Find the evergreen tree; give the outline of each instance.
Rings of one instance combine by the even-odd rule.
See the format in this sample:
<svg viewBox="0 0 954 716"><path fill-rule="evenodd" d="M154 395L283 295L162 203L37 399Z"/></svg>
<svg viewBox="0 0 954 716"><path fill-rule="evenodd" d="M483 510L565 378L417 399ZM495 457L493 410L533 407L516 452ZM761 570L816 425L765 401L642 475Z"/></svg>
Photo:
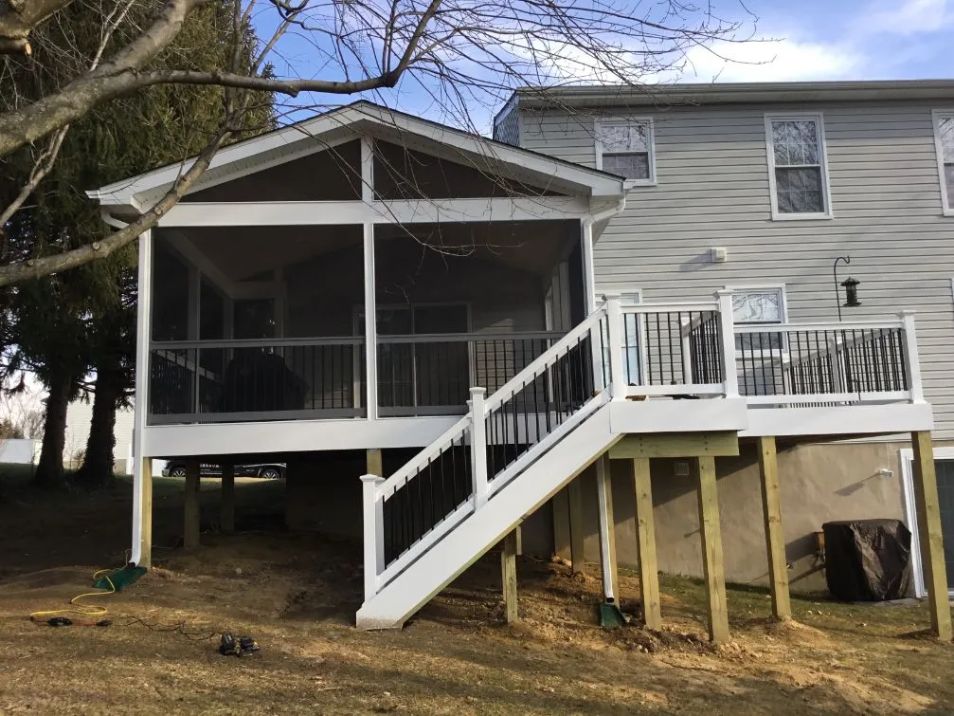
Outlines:
<svg viewBox="0 0 954 716"><path fill-rule="evenodd" d="M132 244L106 258L73 270L11 288L5 297L7 369L31 368L48 389L43 445L34 481L51 487L62 483L66 411L69 402L84 392L93 395L93 417L80 478L87 484L101 484L111 476L115 410L126 402L132 385L135 329L136 247ZM118 99L94 111L69 129L55 167L32 195L29 210L19 212L7 227L7 243L0 247L0 261L58 252L96 241L108 232L95 205L85 197L85 190L131 176L199 151L222 121L224 93L221 88L166 85ZM91 62L99 47L101 27L77 4L75 12L67 9L63 21L45 26L43 35L33 39L37 58L30 79L39 97L45 87L65 82L77 69L52 55L64 42L82 50L71 55L73 62ZM228 65L233 53L230 3L213 3L202 8L156 65L173 60L204 71ZM256 105L242 116L248 132L266 129L271 125L270 97L255 96ZM134 3L114 39L121 45L149 12L149 2ZM3 167L18 187L35 158L24 151ZM245 33L241 56L250 57L256 41L251 31ZM21 89L29 84L19 77L16 86ZM84 380L95 370L95 383Z"/></svg>

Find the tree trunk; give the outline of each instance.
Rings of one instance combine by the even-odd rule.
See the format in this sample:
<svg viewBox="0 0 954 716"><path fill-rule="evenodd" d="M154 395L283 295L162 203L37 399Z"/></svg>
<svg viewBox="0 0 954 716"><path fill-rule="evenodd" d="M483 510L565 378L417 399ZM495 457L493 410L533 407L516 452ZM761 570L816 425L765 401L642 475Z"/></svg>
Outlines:
<svg viewBox="0 0 954 716"><path fill-rule="evenodd" d="M63 463L67 410L72 391L72 379L68 372L59 369L54 371L48 389L49 394L45 402L46 407L41 454L33 480L34 484L44 487L58 487L63 485L65 480Z"/></svg>
<svg viewBox="0 0 954 716"><path fill-rule="evenodd" d="M116 407L122 390L122 373L114 367L98 366L90 430L82 466L78 472L77 478L80 483L90 488L104 486L112 480L114 460Z"/></svg>

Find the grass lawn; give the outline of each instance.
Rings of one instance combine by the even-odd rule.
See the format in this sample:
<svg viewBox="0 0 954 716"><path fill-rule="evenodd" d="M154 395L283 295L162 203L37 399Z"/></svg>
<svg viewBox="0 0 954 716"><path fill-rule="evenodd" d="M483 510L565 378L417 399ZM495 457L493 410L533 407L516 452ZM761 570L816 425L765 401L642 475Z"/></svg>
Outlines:
<svg viewBox="0 0 954 716"><path fill-rule="evenodd" d="M496 557L490 554L435 599L401 631L366 633L353 629L353 614L361 600L360 544L278 529L283 482L239 479L237 493L239 534L228 536L214 532L218 480L203 479L204 547L190 555L178 548L182 480L155 478L156 567L128 590L101 600L113 622L111 627L80 626L54 628L29 622L31 611L57 608L88 587L94 569L122 564L129 541L130 486L127 478L98 492L37 493L18 475L4 479L0 493L0 713L446 713L450 714L679 713L948 713L954 710L954 646L927 639L928 614L924 605L852 605L795 597L795 623L780 626L769 622L769 596L762 590L730 587L728 597L733 642L714 649L704 639L704 589L694 579L662 578L664 631L652 634L634 626L606 632L594 624L600 589L597 566L575 577L565 566L525 557L518 562L521 623L503 625ZM222 657L216 651L220 632L253 635L262 651L248 658ZM638 579L628 571L620 577L624 611L636 611Z"/></svg>

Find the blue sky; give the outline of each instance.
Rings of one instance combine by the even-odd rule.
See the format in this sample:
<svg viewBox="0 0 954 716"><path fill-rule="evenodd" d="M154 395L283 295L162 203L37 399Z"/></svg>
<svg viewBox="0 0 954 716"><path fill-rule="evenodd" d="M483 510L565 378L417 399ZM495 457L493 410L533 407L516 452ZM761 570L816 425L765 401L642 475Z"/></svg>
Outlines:
<svg viewBox="0 0 954 716"><path fill-rule="evenodd" d="M758 18L758 35L773 40L717 49L743 62L727 64L699 50L691 52L694 67L687 70L681 81L737 81L954 78L954 0L803 0L799 2L782 2L767 0L747 0L746 5Z"/></svg>
<svg viewBox="0 0 954 716"><path fill-rule="evenodd" d="M711 50L693 46L679 68L645 77L648 82L772 81L954 78L954 0L709 0L716 14L743 23L737 39L756 38L748 42L715 44ZM510 91L502 91L470 101L465 113L451 110L433 81L427 92L412 78L406 78L394 89L366 95L368 99L447 123L489 131L492 115L501 107ZM294 32L283 39L272 58L279 75L339 79L340 72L334 63L320 62L314 46ZM295 121L332 106L352 101L358 97L311 95L283 101L286 113L282 121ZM567 48L566 62L557 69L567 71L567 78L578 77L573 61L574 48ZM264 12L256 21L262 36L269 35ZM594 75L583 65L581 73Z"/></svg>

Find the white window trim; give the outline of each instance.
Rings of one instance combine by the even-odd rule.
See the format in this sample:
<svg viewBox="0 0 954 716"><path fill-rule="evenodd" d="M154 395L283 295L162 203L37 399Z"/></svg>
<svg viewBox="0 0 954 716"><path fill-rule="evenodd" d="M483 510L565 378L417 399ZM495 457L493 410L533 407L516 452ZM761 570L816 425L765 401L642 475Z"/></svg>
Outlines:
<svg viewBox="0 0 954 716"><path fill-rule="evenodd" d="M738 292L761 291L779 291L781 298L780 308L781 310L781 319L779 323L785 324L789 322L787 292L785 283L776 283L757 282L753 283L742 283L726 285L723 288L734 293ZM757 325L759 324L750 322L743 325ZM777 324L765 322L765 325L777 325Z"/></svg>
<svg viewBox="0 0 954 716"><path fill-rule="evenodd" d="M630 188L638 186L657 186L654 119L650 117L628 117L616 116L594 120L594 138L596 161L596 169L603 170L603 154L602 145L599 139L599 130L602 125L613 125L643 123L648 126L648 157L649 179L625 179L624 188Z"/></svg>
<svg viewBox="0 0 954 716"><path fill-rule="evenodd" d="M819 112L797 112L793 113L766 113L764 117L765 135L770 193L771 217L773 221L824 220L829 220L834 218L832 207L831 192L828 164L827 146L823 114ZM825 202L825 211L809 213L779 213L778 206L772 125L773 120L789 120L806 119L814 119L817 123L821 154L821 167L823 186L823 198Z"/></svg>
<svg viewBox="0 0 954 716"><path fill-rule="evenodd" d="M935 146L942 206L942 215L949 217L954 217L954 208L949 201L949 193L954 193L954 187L947 187L944 169L944 157L943 150L938 129L938 119L942 117L950 117L954 118L954 108L948 109L936 109L932 110L932 130Z"/></svg>

